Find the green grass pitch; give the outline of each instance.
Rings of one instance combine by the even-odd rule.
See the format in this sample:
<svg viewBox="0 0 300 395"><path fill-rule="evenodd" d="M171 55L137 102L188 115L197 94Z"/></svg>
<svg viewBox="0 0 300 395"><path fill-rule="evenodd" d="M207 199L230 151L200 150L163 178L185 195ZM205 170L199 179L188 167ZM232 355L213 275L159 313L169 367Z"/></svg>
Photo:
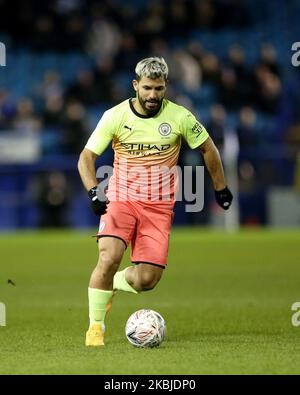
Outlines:
<svg viewBox="0 0 300 395"><path fill-rule="evenodd" d="M155 290L138 295L119 293L115 296L113 307L107 318L106 346L102 349L86 348L83 342L88 323L87 302L87 284L97 258L96 244L90 233L60 232L56 231L2 235L0 239L1 262L0 279L0 301L5 303L7 311L7 326L0 328L0 374L300 374L300 328L291 325L291 305L300 299L300 231L274 231L264 230L242 231L236 234L229 234L204 229L174 228L170 241L169 264L160 283ZM161 313L167 322L168 334L166 341L157 349L136 349L127 342L124 333L124 326L129 315L139 308L151 308ZM121 267L130 264L128 250Z"/></svg>

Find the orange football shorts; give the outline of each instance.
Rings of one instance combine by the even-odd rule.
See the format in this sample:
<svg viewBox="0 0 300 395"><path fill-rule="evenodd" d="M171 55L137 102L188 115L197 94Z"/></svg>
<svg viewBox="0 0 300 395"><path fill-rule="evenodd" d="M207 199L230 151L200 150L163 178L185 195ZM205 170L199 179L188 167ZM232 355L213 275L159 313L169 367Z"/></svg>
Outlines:
<svg viewBox="0 0 300 395"><path fill-rule="evenodd" d="M137 264L142 263L146 263L160 266L164 268L167 264L167 260L169 243L169 237L174 215L173 208L174 204L166 203L163 204L151 202L133 201L113 201L108 204L107 213L101 216L97 238L108 237L113 237L121 239L127 247L131 242L131 262Z"/></svg>

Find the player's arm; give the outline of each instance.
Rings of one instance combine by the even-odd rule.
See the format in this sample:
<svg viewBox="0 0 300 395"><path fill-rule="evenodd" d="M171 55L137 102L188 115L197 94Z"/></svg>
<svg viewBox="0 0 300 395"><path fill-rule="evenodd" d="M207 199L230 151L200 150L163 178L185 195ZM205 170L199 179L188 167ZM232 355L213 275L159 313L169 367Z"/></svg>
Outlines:
<svg viewBox="0 0 300 395"><path fill-rule="evenodd" d="M109 202L104 192L97 184L95 165L96 160L105 150L112 139L114 127L114 117L112 111L110 109L104 113L93 132L89 138L87 143L80 155L78 163L78 170L84 186L88 192L88 195L91 201L92 208L96 215L103 215L106 211L107 205Z"/></svg>
<svg viewBox="0 0 300 395"><path fill-rule="evenodd" d="M96 159L98 158L98 155L86 148L84 148L81 153L78 162L78 169L81 179L86 190L88 191L96 185L97 185L96 173L95 166Z"/></svg>
<svg viewBox="0 0 300 395"><path fill-rule="evenodd" d="M95 162L99 155L96 154L92 151L86 148L84 148L80 155L78 162L78 170L82 181L84 186L88 192L89 197L91 202L91 207L95 214L99 216L106 213L107 205L109 202L104 193L98 186L98 183L96 177Z"/></svg>
<svg viewBox="0 0 300 395"><path fill-rule="evenodd" d="M223 189L226 187L226 183L222 164L219 152L214 143L212 139L209 136L206 141L199 147L203 157L205 164L210 175L213 183L214 189L218 191Z"/></svg>
<svg viewBox="0 0 300 395"><path fill-rule="evenodd" d="M203 157L206 166L212 180L215 192L215 196L218 204L224 209L226 210L230 207L233 197L231 193L226 184L223 167L219 152L214 143L212 139L209 137L199 147Z"/></svg>
<svg viewBox="0 0 300 395"><path fill-rule="evenodd" d="M226 210L229 208L233 198L229 189L227 188L222 164L219 152L205 128L195 117L191 112L183 109L183 115L181 119L181 133L191 149L195 149L199 147L204 159L205 164L211 177L215 191L215 197L219 205Z"/></svg>

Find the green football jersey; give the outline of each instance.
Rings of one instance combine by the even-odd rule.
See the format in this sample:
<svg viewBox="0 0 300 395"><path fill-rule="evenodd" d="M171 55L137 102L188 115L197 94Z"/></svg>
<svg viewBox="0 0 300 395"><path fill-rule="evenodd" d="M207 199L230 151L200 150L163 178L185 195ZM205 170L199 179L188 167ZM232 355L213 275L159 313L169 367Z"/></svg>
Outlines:
<svg viewBox="0 0 300 395"><path fill-rule="evenodd" d="M166 183L167 171L159 179L158 174L161 167L172 171L177 163L181 146L182 138L187 142L190 148L196 148L206 141L209 136L205 128L195 117L192 113L185 108L164 98L158 113L153 116L144 116L137 113L133 106L132 99L128 99L106 111L88 140L86 148L100 156L111 142L115 154L113 175L110 180L108 193L118 194L121 189L129 199L136 200L139 190L139 200L149 200L149 189L151 185L159 183L163 187ZM170 188L170 195L174 195L174 183L169 174ZM165 194L162 188L157 188L161 190L154 200L161 199Z"/></svg>

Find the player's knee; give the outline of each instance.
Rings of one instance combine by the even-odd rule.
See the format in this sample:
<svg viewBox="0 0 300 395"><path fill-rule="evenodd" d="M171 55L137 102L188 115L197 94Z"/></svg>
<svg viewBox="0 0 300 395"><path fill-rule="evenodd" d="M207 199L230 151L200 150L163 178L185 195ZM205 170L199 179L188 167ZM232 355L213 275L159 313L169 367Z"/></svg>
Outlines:
<svg viewBox="0 0 300 395"><path fill-rule="evenodd" d="M117 270L118 267L123 256L119 254L115 251L110 251L104 248L99 250L99 261L98 263L103 267L108 269Z"/></svg>
<svg viewBox="0 0 300 395"><path fill-rule="evenodd" d="M156 286L159 281L159 277L152 273L150 273L144 272L146 273L141 273L139 277L139 287L141 290L142 291L152 290Z"/></svg>

